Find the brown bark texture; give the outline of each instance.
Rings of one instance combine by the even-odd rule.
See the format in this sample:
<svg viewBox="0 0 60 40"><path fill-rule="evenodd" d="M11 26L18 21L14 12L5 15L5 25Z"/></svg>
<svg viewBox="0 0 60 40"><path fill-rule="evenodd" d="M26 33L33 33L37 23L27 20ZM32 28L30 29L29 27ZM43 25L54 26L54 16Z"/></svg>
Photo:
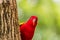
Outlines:
<svg viewBox="0 0 60 40"><path fill-rule="evenodd" d="M20 36L19 27L18 20L18 16L17 9L16 0L0 0L0 40L21 40Z"/></svg>

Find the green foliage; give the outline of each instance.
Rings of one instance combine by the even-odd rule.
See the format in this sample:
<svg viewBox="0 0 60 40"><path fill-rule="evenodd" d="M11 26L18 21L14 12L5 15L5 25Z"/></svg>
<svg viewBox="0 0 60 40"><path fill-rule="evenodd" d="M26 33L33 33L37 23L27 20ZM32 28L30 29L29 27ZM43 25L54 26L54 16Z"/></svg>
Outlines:
<svg viewBox="0 0 60 40"><path fill-rule="evenodd" d="M35 15L38 16L38 20L39 18L38 23L38 24L36 28L35 34L33 40L60 40L60 35L59 37L60 33L60 1L58 0L17 0L18 9L19 17L18 15L20 22L25 22L31 15Z"/></svg>

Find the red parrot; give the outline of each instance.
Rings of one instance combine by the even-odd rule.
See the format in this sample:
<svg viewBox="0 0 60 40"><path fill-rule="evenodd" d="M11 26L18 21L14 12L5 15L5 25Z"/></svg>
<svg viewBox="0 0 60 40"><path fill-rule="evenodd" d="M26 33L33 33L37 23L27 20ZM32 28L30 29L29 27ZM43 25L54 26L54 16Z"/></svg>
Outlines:
<svg viewBox="0 0 60 40"><path fill-rule="evenodd" d="M36 16L31 16L29 20L21 25L20 26L21 38L23 40L32 40L34 33L37 23L38 19Z"/></svg>

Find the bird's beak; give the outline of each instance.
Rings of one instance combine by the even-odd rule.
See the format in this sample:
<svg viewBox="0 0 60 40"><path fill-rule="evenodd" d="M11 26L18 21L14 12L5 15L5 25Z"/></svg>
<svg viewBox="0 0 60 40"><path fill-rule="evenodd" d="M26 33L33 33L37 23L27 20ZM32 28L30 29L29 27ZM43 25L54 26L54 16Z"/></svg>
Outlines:
<svg viewBox="0 0 60 40"><path fill-rule="evenodd" d="M33 19L33 25L35 25L35 23L36 19Z"/></svg>

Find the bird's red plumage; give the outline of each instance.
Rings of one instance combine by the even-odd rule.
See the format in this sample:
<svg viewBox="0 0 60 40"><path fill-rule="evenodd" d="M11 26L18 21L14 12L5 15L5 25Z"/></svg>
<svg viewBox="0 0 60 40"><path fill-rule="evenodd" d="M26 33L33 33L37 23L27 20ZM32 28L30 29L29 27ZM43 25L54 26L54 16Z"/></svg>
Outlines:
<svg viewBox="0 0 60 40"><path fill-rule="evenodd" d="M34 34L35 28L36 27L38 18L35 16L31 16L29 20L27 22L20 26L21 38L23 40L32 40Z"/></svg>

